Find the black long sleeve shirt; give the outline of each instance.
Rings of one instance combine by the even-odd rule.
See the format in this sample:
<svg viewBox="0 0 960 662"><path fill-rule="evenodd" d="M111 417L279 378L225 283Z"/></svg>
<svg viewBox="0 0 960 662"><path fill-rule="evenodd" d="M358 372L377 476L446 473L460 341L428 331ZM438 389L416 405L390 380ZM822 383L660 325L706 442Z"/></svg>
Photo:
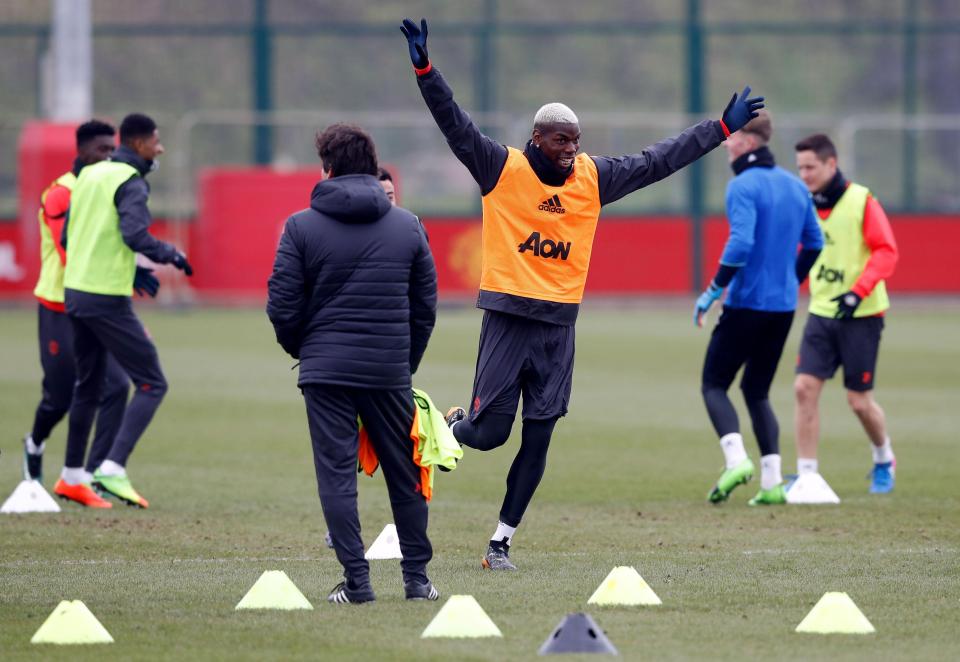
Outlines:
<svg viewBox="0 0 960 662"><path fill-rule="evenodd" d="M705 120L687 129L677 136L665 139L646 148L639 153L619 157L591 156L598 169L600 200L602 205L610 204L633 192L663 179L693 162L726 140L719 120ZM466 166L485 196L495 187L507 159L507 148L482 133L467 113L461 109L454 99L452 90L435 67L417 78L418 84L427 106L456 157Z"/></svg>
<svg viewBox="0 0 960 662"><path fill-rule="evenodd" d="M114 196L114 202L119 218L119 227L123 240L132 251L142 254L153 261L161 264L170 263L178 253L177 249L170 244L157 239L148 232L153 220L147 204L151 189L145 177L150 171L150 164L129 148L122 145L115 151L109 160L125 163L137 169L140 175L132 177L118 188ZM61 244L66 248L67 227L69 223L69 212L62 233Z"/></svg>
<svg viewBox="0 0 960 662"><path fill-rule="evenodd" d="M726 139L719 120L705 120L685 130L677 136L665 139L647 147L638 153L618 157L591 156L597 167L600 205L610 204L637 190L661 180L688 165L721 144ZM482 196L495 189L507 159L507 148L481 132L468 114L460 108L454 99L452 90L437 69L432 67L428 72L417 77L418 85L427 106L455 156L465 165L479 186ZM510 297L509 312L569 326L575 322L578 305L528 300L510 295L481 291L478 307L504 310L504 299Z"/></svg>

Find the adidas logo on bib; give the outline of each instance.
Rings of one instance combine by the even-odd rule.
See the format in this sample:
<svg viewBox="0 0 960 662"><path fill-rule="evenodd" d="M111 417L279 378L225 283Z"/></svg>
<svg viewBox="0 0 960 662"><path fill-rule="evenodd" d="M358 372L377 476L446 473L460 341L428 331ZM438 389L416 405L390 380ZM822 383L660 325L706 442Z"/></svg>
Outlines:
<svg viewBox="0 0 960 662"><path fill-rule="evenodd" d="M565 208L563 207L558 195L555 194L552 198L547 199L539 204L538 209L552 213L565 214L566 212Z"/></svg>

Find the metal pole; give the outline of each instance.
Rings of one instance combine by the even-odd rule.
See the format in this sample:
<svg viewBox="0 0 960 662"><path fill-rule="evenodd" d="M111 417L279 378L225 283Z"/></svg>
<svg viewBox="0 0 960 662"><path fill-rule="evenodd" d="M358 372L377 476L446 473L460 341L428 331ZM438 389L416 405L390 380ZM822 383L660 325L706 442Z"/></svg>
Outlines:
<svg viewBox="0 0 960 662"><path fill-rule="evenodd" d="M497 65L493 43L497 29L497 15L498 11L497 0L485 0L483 10L484 14L482 23L477 27L475 77L475 103L480 116L479 126L484 133L489 133L491 128L487 123L487 118L495 107L495 92L496 70ZM480 214L482 205L477 197L474 203L474 213Z"/></svg>
<svg viewBox="0 0 960 662"><path fill-rule="evenodd" d="M916 114L918 89L917 78L917 46L918 36L916 22L917 0L905 0L903 75L904 83L902 111L908 120ZM916 174L917 160L917 134L914 128L906 126L903 133L902 205L905 209L913 210L917 203L916 196L917 178Z"/></svg>
<svg viewBox="0 0 960 662"><path fill-rule="evenodd" d="M251 33L252 48L251 53L251 65L252 83L254 92L253 107L254 112L265 113L273 110L272 89L272 38L268 22L268 8L269 0L255 0L254 17ZM269 164L272 160L273 134L272 127L267 124L256 124L254 130L254 162L258 164Z"/></svg>
<svg viewBox="0 0 960 662"><path fill-rule="evenodd" d="M701 0L687 0L687 111L691 117L701 115L704 111L704 69L703 28L701 20ZM691 290L695 292L704 286L703 265L703 220L705 189L705 171L702 158L688 166L688 183L689 211L691 230Z"/></svg>
<svg viewBox="0 0 960 662"><path fill-rule="evenodd" d="M83 121L90 118L93 108L92 63L92 25L90 0L53 0L51 46L52 60L52 84L49 88L51 97L46 105L47 116L54 121L63 122Z"/></svg>
<svg viewBox="0 0 960 662"><path fill-rule="evenodd" d="M477 110L485 115L494 109L495 103L495 72L497 64L495 60L495 50L492 43L495 36L497 16L497 0L485 0L483 22L478 28L478 36L476 44L476 86L475 90Z"/></svg>

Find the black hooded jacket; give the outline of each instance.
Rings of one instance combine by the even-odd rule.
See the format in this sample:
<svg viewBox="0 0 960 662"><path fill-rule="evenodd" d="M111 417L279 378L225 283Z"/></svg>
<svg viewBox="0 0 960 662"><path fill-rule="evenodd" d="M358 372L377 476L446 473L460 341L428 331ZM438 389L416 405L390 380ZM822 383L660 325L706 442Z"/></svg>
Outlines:
<svg viewBox="0 0 960 662"><path fill-rule="evenodd" d="M435 324L437 299L436 268L423 230L416 216L403 208L392 206L375 177L367 175L345 175L319 182L312 192L310 207L291 216L285 225L268 285L267 313L274 327L279 344L292 356L300 360L299 384L331 384L374 389L409 389Z"/></svg>

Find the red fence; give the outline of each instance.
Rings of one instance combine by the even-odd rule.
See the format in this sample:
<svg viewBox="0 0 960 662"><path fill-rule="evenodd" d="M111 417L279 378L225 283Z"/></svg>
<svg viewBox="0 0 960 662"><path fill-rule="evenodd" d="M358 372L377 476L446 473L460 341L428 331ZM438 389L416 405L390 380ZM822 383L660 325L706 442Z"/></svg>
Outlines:
<svg viewBox="0 0 960 662"><path fill-rule="evenodd" d="M691 266L689 223L682 216L602 219L597 232L587 287L588 294L616 296L687 293L690 288L689 277ZM192 262L197 272L191 283L202 299L263 297L285 212L268 216L248 217L224 214L219 224L201 216L189 229ZM891 292L960 294L960 269L955 264L954 247L960 245L960 216L893 216L892 223L902 256L896 272L888 284ZM480 264L480 225L477 219L433 219L425 219L437 266L441 294L447 297L471 297L476 294ZM22 241L16 223L0 221L0 298L20 297L32 290L36 277L36 269L22 260ZM718 217L707 220L704 274L712 274L726 238L726 223ZM158 237L168 236L166 223L158 220L153 231Z"/></svg>
<svg viewBox="0 0 960 662"><path fill-rule="evenodd" d="M202 300L262 298L285 217L308 204L310 191L320 176L319 169L282 173L264 168L216 168L202 174L198 184L198 217L189 223L184 236L196 276L189 282ZM683 216L646 217L602 219L597 231L587 289L589 295L623 295L688 293L692 263L690 222ZM35 123L27 125L19 145L21 210L16 222L0 222L0 297L26 297L32 289L38 270L37 208L40 192L71 163L73 128ZM960 244L960 216L913 215L891 218L901 254L900 264L889 285L892 292L935 293L960 293L960 271L953 262L954 247ZM480 265L480 225L478 219L425 218L438 270L441 294L446 297L471 297L476 294ZM709 218L705 225L704 275L712 275L728 231L723 218ZM166 224L158 220L153 231L158 237L168 236Z"/></svg>

